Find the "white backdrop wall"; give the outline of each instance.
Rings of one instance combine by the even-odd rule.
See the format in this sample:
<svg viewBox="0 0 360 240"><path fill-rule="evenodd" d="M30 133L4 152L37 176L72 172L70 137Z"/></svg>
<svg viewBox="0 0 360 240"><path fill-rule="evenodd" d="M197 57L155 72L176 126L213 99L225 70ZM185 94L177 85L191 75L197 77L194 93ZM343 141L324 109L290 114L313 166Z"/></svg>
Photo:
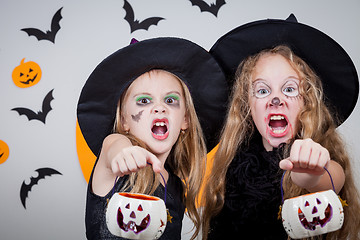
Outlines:
<svg viewBox="0 0 360 240"><path fill-rule="evenodd" d="M147 30L138 30L131 33L129 24L125 19L124 0L54 0L50 1L44 0L0 0L0 139L9 146L10 154L6 161L0 164L0 239L85 239L84 215L86 190L87 184L82 174L76 151L75 129L76 123L76 105L82 87L89 74L100 61L116 50L129 44L131 38L135 37L139 40L161 36L172 36L185 38L194 41L208 50L220 36L239 25L252 21L269 18L284 19L294 12L299 22L310 25L321 30L336 40L348 52L360 72L360 13L360 0L341 1L333 0L302 1L282 0L226 0L226 4L221 7L216 17L208 12L202 12L188 0L128 0L134 10L136 19L142 20L149 17L156 16L166 18ZM358 125L360 118L360 108L358 103L350 118L338 129L345 139L353 160L355 180L360 184L360 152L359 143L360 129ZM12 72L24 57L26 61L33 61L40 65L43 73L40 82L30 88L18 88L12 80ZM38 41L34 36L29 36L20 29L33 27L44 31L50 28L51 19L60 8L62 17L60 24L61 28L56 35L55 43L45 40ZM40 110L45 96L52 88L54 98L51 102L52 110L48 113L45 123L35 120L29 121L25 115L20 116L13 108L24 107L35 110ZM26 209L20 198L20 190L23 182L29 185L31 176L37 177L36 169L49 168L62 173L45 177L33 186L26 199ZM184 228L188 229L190 225L187 221ZM204 0L210 4L216 0ZM189 234L184 234L184 239L188 238Z"/></svg>

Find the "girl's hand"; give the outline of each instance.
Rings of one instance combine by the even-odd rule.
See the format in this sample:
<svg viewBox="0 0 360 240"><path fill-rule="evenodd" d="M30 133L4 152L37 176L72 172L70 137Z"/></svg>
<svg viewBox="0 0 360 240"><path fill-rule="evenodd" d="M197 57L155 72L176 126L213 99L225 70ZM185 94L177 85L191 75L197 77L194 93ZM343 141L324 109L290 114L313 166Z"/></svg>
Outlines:
<svg viewBox="0 0 360 240"><path fill-rule="evenodd" d="M143 148L138 146L130 146L123 149L116 154L111 161L111 166L112 172L116 175L121 177L137 171L147 166L148 162L152 165L154 172L159 173L163 167L161 162L155 155Z"/></svg>
<svg viewBox="0 0 360 240"><path fill-rule="evenodd" d="M291 170L291 178L294 183L300 187L307 189L310 192L322 191L335 188L335 192L339 193L345 182L345 174L343 169L340 164L330 159L330 155L327 149L310 139L306 139L302 140L296 140L291 147L289 158L281 160L279 164L281 169L287 170ZM332 177L334 185L333 186L329 174L325 174L325 170L324 167L326 167Z"/></svg>
<svg viewBox="0 0 360 240"><path fill-rule="evenodd" d="M330 161L330 155L327 149L323 147L319 144L315 142L311 139L306 139L302 140L295 140L291 148L290 155L288 158L281 160L279 164L281 169L287 170L291 170L292 172L307 173L313 175L321 175L325 172L324 167L327 167Z"/></svg>

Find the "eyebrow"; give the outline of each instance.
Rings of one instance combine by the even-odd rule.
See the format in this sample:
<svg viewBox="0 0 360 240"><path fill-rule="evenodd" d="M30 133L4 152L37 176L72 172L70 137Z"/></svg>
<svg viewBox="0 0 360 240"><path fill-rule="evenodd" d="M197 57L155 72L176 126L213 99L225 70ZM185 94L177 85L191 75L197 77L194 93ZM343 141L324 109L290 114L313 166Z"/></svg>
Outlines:
<svg viewBox="0 0 360 240"><path fill-rule="evenodd" d="M289 81L301 82L300 81L300 79L298 77L290 75L291 76L286 77L283 81L284 81L284 84ZM253 85L259 82L268 85L267 83L268 81L262 78L259 78L255 79L253 82L252 80L252 85Z"/></svg>
<svg viewBox="0 0 360 240"><path fill-rule="evenodd" d="M257 79L251 83L251 86L255 86L257 84L261 83L269 87L269 86L266 80L260 78L258 79Z"/></svg>
<svg viewBox="0 0 360 240"><path fill-rule="evenodd" d="M290 77L286 78L286 81L291 81L291 80L295 81L299 81L300 83L300 79L298 77L292 76L288 76Z"/></svg>
<svg viewBox="0 0 360 240"><path fill-rule="evenodd" d="M179 93L181 92L175 91L172 91L168 92L166 95L165 93L166 98L168 96L172 96L176 95L179 96L183 96Z"/></svg>

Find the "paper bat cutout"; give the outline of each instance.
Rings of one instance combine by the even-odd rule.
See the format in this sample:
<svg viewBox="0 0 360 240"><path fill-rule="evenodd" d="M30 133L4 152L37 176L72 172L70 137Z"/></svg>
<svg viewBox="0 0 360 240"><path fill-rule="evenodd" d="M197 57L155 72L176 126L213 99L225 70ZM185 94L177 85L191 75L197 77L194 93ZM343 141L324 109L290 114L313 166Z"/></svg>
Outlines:
<svg viewBox="0 0 360 240"><path fill-rule="evenodd" d="M21 108L21 107L10 109L18 112L20 116L23 115L24 115L28 118L29 122L31 120L38 120L44 123L45 125L45 122L47 115L52 109L50 104L53 99L54 99L52 93L54 89L52 89L45 97L43 101L42 108L42 110L37 113L36 113L30 109L26 108Z"/></svg>
<svg viewBox="0 0 360 240"><path fill-rule="evenodd" d="M26 199L28 196L28 194L31 190L34 185L38 185L37 184L41 179L45 179L46 176L51 176L55 174L63 175L61 173L54 169L50 168L41 168L36 170L34 170L38 172L38 176L35 178L36 177L31 177L30 179L30 183L26 185L24 180L20 189L20 197L22 204L26 210Z"/></svg>
<svg viewBox="0 0 360 240"><path fill-rule="evenodd" d="M199 7L201 11L202 12L206 11L211 13L217 17L218 12L221 7L225 4L225 0L216 0L216 2L215 4L211 3L210 6L205 2L202 0L190 0L191 4L192 2L193 7L194 5Z"/></svg>
<svg viewBox="0 0 360 240"><path fill-rule="evenodd" d="M38 29L34 28L26 28L20 29L25 32L30 36L35 36L39 41L42 40L47 40L52 42L55 43L55 38L57 33L60 29L61 28L59 23L62 18L61 12L62 8L60 8L55 14L52 19L51 26L51 30L46 30L48 31L44 32Z"/></svg>
<svg viewBox="0 0 360 240"><path fill-rule="evenodd" d="M149 30L147 29L152 25L157 25L159 21L165 19L161 17L151 17L139 22L139 20L135 20L134 12L131 6L127 1L128 0L124 0L124 5L123 7L126 13L125 17L123 18L129 23L130 27L131 33L139 29Z"/></svg>

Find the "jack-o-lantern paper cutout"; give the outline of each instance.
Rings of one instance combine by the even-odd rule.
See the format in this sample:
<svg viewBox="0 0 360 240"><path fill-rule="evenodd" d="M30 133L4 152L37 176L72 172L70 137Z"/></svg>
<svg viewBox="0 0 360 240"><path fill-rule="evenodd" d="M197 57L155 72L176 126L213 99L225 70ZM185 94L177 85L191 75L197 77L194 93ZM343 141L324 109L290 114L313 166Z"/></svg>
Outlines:
<svg viewBox="0 0 360 240"><path fill-rule="evenodd" d="M297 197L285 200L282 209L282 219L284 228L290 237L294 239L297 239L315 236L338 230L342 227L344 219L344 214L342 204L339 198L332 189L326 191L318 192Z"/></svg>
<svg viewBox="0 0 360 240"><path fill-rule="evenodd" d="M4 163L8 158L9 156L9 148L5 141L0 140L0 164Z"/></svg>
<svg viewBox="0 0 360 240"><path fill-rule="evenodd" d="M12 78L15 85L21 88L27 88L35 85L40 81L42 74L42 72L40 67L37 63L32 61L24 62L25 58L24 57L21 61L20 65L19 65L13 70L12 74Z"/></svg>
<svg viewBox="0 0 360 240"><path fill-rule="evenodd" d="M164 201L160 198L143 194L120 192L122 193L115 193L109 201L106 212L106 221L108 229L113 235L129 239L158 239L164 232L167 222L167 216L166 207Z"/></svg>

